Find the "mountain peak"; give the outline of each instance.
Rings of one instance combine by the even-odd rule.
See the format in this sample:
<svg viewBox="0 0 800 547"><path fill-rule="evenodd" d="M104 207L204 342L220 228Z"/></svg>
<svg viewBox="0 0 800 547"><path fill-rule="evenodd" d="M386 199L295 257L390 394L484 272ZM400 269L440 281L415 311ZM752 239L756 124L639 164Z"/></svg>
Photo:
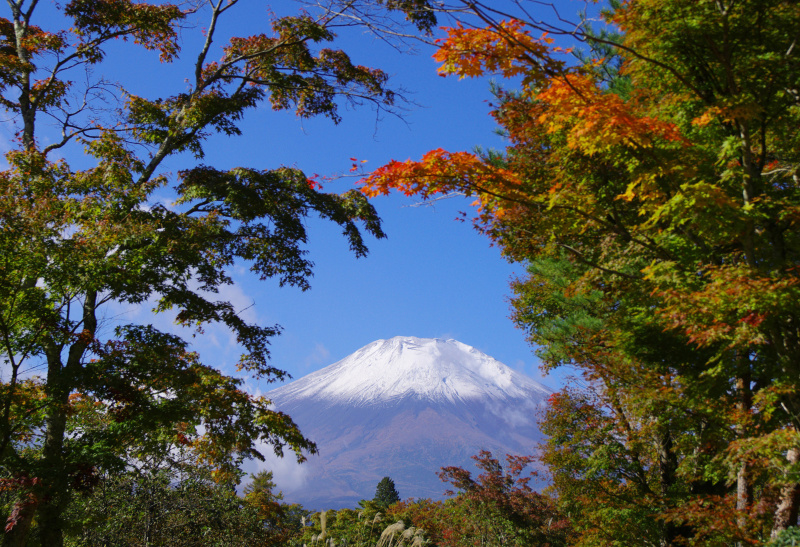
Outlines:
<svg viewBox="0 0 800 547"><path fill-rule="evenodd" d="M490 450L496 455L534 453L542 436L536 419L552 391L528 377L513 370L475 348L454 340L400 336L370 343L338 362L267 393L276 408L292 417L306 436L318 444L319 453L293 473L276 473L276 481L289 500L317 509L350 507L373 494L380 477L391 476L405 497L440 499L445 488L435 473L444 466L457 465L473 470L470 457L482 450Z"/></svg>
<svg viewBox="0 0 800 547"><path fill-rule="evenodd" d="M398 336L385 340L378 340L363 347L344 359L276 390L282 397L297 398L313 398L339 404L358 406L383 403L409 398L446 402L464 401L473 399L502 400L529 396L534 393L540 397L549 395L549 390L526 376L519 374L500 362L472 347L452 339L424 338Z"/></svg>

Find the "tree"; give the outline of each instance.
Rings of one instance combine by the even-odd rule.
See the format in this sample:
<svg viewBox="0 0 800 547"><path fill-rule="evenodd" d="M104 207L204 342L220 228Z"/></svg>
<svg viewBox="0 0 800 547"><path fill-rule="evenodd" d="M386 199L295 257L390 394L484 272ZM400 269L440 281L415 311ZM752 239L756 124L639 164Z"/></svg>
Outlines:
<svg viewBox="0 0 800 547"><path fill-rule="evenodd" d="M469 471L454 466L442 468L439 477L459 490L454 500L448 500L455 508L455 513L463 516L459 525L455 526L448 545L545 545L549 547L565 545L569 534L569 527L566 520L559 514L550 498L533 490L528 483L536 474L524 473L525 469L534 458L508 455L505 467L487 451L481 451L474 459L481 473L475 480ZM454 491L448 491L447 495L454 495Z"/></svg>
<svg viewBox="0 0 800 547"><path fill-rule="evenodd" d="M481 473L475 478L468 470L456 466L444 467L438 475L458 491L447 490L446 494L452 497L443 502L433 502L429 500L409 500L395 504L387 512L387 521L393 522L399 518L405 524L424 531L434 544L445 547L492 545L543 546L553 547L566 544L571 535L569 522L557 509L553 500L547 496L534 491L528 484L535 474L524 471L533 458L508 455L504 466L487 451L481 451L474 459Z"/></svg>
<svg viewBox="0 0 800 547"><path fill-rule="evenodd" d="M583 507L583 545L599 541L592 523L616 524L599 497L579 493L603 491L616 499L615 515L660 515L653 544L668 545L683 540L742 544L762 541L797 523L800 483L797 472L800 389L798 369L797 300L799 243L794 226L798 201L797 156L800 64L794 43L800 11L795 3L782 1L702 2L638 0L611 3L605 33L524 19L497 19L500 9L477 2L468 5L486 28L453 27L437 52L444 73L465 77L494 72L522 83L519 92L498 90L494 116L510 140L504 154L475 154L434 150L415 162L393 162L368 176L364 190L371 196L394 189L426 198L458 192L477 198L476 225L498 243L509 258L529 264L529 275L515 283L515 318L538 347L546 367L577 366L590 387L589 399L568 394L547 421L552 427L550 462L562 503ZM570 62L563 47L541 31L564 33L590 49L583 62ZM563 425L588 412L601 428L572 432ZM601 541L630 541L635 525ZM580 448L581 459L565 459L568 447ZM732 508L733 519L720 518L722 508Z"/></svg>
<svg viewBox="0 0 800 547"><path fill-rule="evenodd" d="M276 485L273 481L273 471L261 471L251 476L251 482L244 488L244 500L246 505L255 511L256 519L258 523L258 536L261 545L287 545L291 539L300 535L304 526L303 522L310 516L311 512L306 510L300 504L288 504L283 501L283 492L275 492Z"/></svg>
<svg viewBox="0 0 800 547"><path fill-rule="evenodd" d="M389 477L383 477L376 487L376 492L373 501L383 508L385 508L397 502L401 499L395 487L394 481Z"/></svg>
<svg viewBox="0 0 800 547"><path fill-rule="evenodd" d="M181 546L221 545L254 546L262 531L254 511L243 505L229 485L218 484L198 469L195 474L181 478L165 470L152 473L134 473L102 477L90 495L73 499L66 512L71 521L65 532L65 545L88 546L117 545L139 546L166 544Z"/></svg>
<svg viewBox="0 0 800 547"><path fill-rule="evenodd" d="M63 545L64 511L75 493L90 490L102 472L116 472L150 457L165 458L186 453L212 468L215 481L236 482L241 460L262 457L255 444L263 440L281 454L288 446L301 460L316 449L287 416L270 408L268 400L245 393L240 379L201 361L185 339L147 324L103 323L115 306L152 304L157 312L173 312L178 323L202 333L203 326L221 324L232 332L244 351L237 365L241 373L274 381L286 375L268 362L268 342L280 329L247 323L232 304L214 294L233 282L228 269L246 262L255 275L307 289L312 265L305 253L305 218L315 214L339 226L357 257L367 252L363 233L384 237L375 211L358 192L327 193L297 168L217 167L202 164L203 146L213 134L238 135L245 112L266 104L277 110L294 109L299 117L325 116L337 123L341 100L390 108L396 99L384 72L355 64L345 52L330 47L336 26L366 18L363 5L276 18L262 35L222 37L222 22L239 7L237 0L179 5L119 0L76 0L47 7L35 0L9 0L6 18L0 19L0 101L17 134L0 179L0 333L4 371L0 392L0 480L3 491L14 496L7 506L4 545ZM121 63L110 46L127 40L179 69L181 57L193 60L183 89L163 89L140 97L102 76L107 63ZM207 16L196 51L182 54L178 30L188 37L188 18ZM413 2L390 2L388 8L404 11L418 28L430 29L434 21ZM37 537L28 539L35 516ZM386 17L372 29L388 28Z"/></svg>
<svg viewBox="0 0 800 547"><path fill-rule="evenodd" d="M267 471L254 475L242 498L230 484L219 484L210 477L209 469L197 466L189 473L163 469L133 472L112 476L101 476L90 494L74 497L67 511L71 525L65 532L65 544L87 547L109 545L144 546L149 545L204 546L208 545L241 546L256 546L285 545L301 532L301 517L309 513L298 506L281 503L280 494L272 492L273 485Z"/></svg>

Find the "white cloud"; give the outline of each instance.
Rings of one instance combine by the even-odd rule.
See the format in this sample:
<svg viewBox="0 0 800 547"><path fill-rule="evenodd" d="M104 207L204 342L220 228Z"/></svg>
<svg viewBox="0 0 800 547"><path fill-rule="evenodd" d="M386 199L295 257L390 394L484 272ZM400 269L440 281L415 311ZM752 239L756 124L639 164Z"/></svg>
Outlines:
<svg viewBox="0 0 800 547"><path fill-rule="evenodd" d="M309 369L318 365L324 365L331 364L327 361L330 359L330 352L322 343L317 343L314 347L311 353L307 355L303 362L304 368Z"/></svg>
<svg viewBox="0 0 800 547"><path fill-rule="evenodd" d="M264 470L273 471L273 479L278 490L288 492L299 490L307 483L309 476L309 470L307 464L298 464L292 452L286 450L284 458L277 457L271 447L259 442L259 448L265 457L265 461L249 460L241 468L249 475L243 480L243 484L248 483L250 474Z"/></svg>
<svg viewBox="0 0 800 547"><path fill-rule="evenodd" d="M115 326L128 323L149 324L160 331L180 336L190 344L190 349L199 352L204 361L230 373L242 352L242 348L237 339L236 334L221 323L203 325L203 333L197 333L194 328L181 326L175 323L177 312L173 310L156 314L153 310L157 304L157 296L152 296L146 302L136 305L111 302L105 307L105 315L102 322L106 336L112 336L111 331ZM254 301L239 284L221 286L217 293L200 293L211 301L229 301L239 317L250 324L269 325L258 313ZM190 283L190 289L198 290L198 283Z"/></svg>
<svg viewBox="0 0 800 547"><path fill-rule="evenodd" d="M501 406L489 404L489 410L512 427L521 427L533 425L536 420L536 417L540 407L533 401L524 401L521 405L513 407L508 407L504 405Z"/></svg>

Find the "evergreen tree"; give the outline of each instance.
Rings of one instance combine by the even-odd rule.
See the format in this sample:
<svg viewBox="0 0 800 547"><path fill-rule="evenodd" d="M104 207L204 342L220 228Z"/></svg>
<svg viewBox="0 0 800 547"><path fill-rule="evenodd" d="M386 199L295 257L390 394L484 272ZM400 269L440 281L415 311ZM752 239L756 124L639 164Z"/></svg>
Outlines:
<svg viewBox="0 0 800 547"><path fill-rule="evenodd" d="M378 483L373 501L384 507L387 507L397 502L401 499L397 491L393 480L389 476L385 477Z"/></svg>

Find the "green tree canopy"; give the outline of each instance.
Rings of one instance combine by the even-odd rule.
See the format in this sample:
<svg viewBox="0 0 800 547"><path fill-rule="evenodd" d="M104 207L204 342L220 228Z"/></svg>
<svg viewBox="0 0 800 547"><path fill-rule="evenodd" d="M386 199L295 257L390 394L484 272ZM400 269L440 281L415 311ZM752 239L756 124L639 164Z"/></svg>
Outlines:
<svg viewBox="0 0 800 547"><path fill-rule="evenodd" d="M378 483L373 501L385 508L397 502L401 499L396 489L394 481L389 476L382 478Z"/></svg>
<svg viewBox="0 0 800 547"><path fill-rule="evenodd" d="M422 31L432 28L431 14L416 13L417 3L389 2L387 7L360 2L270 19L261 33L250 36L224 35L229 15L246 7L234 0L176 4L127 0L72 0L47 6L35 0L10 0L0 23L0 103L17 134L0 179L0 349L4 369L0 389L0 489L12 496L3 513L4 544L58 547L63 544L64 512L75 492L90 491L101 472L113 472L154 457L178 468L184 460L210 466L215 481L236 482L244 458L263 458L256 445L261 440L281 455L287 447L301 460L316 448L286 415L271 409L267 399L245 393L240 376L203 361L186 340L145 322L103 321L117 306L144 305L175 314L177 323L202 334L204 326L220 324L232 333L243 350L237 364L239 372L272 381L286 374L269 363L268 341L281 329L247 322L233 304L218 295L231 282L230 268L247 264L254 275L307 289L313 266L306 254L306 218L321 217L341 231L357 257L366 254L365 235L384 237L374 209L359 192L327 193L297 168L259 165L221 168L204 164L204 145L212 135L239 135L242 116L255 109L294 110L300 118L324 116L338 123L340 105L368 103L390 109L397 99L383 71L355 64L345 51L334 48L336 26L364 22L379 9L403 10ZM176 89L169 81L154 82L149 95L140 96L103 76L107 66L125 64L123 42L154 53L153 59L187 72ZM196 51L181 51L181 36L196 30L199 36ZM390 18L382 17L372 31L390 30ZM206 25L189 24L189 18L205 17Z"/></svg>

